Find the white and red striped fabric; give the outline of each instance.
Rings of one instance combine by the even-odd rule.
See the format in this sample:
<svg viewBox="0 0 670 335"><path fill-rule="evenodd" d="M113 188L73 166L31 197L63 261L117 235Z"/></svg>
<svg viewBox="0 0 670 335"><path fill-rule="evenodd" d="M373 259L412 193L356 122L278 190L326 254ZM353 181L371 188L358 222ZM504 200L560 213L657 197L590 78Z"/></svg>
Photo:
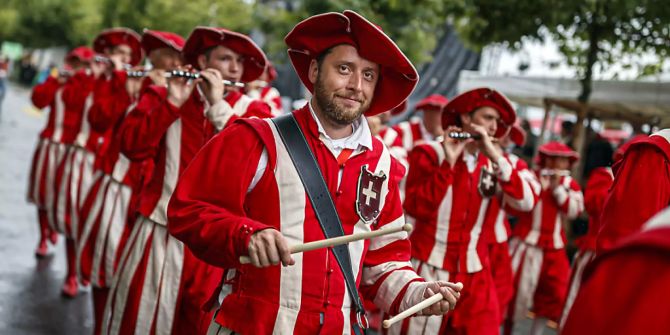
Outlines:
<svg viewBox="0 0 670 335"><path fill-rule="evenodd" d="M247 244L251 235L258 230L270 228L280 231L290 245L324 239L323 233L308 199L299 176L272 122L268 120L245 120L220 134L206 145L184 173L170 204L170 233L183 241L200 258L221 268L229 269L220 292L214 292L211 303L222 302L213 326L227 328L241 334L310 334L315 333L350 334L352 323L356 323L355 310L347 291L343 276L336 260L328 248L293 255L296 265L256 268L251 265L240 265L238 257L247 253ZM399 226L404 224L396 182L404 170L379 140L372 140L364 119L350 138L361 141L348 160L340 166L332 143L321 132L307 105L294 114L319 165L338 212L345 234ZM354 275L362 294L386 311L396 313L414 302L408 296L414 297L423 281L411 268L408 235L402 232L369 240L350 243L349 247ZM380 217L371 225L363 222L355 210L358 193L358 181L364 165L373 173L386 176L379 192L369 196L379 201ZM257 171L263 173L256 179Z"/></svg>
<svg viewBox="0 0 670 335"><path fill-rule="evenodd" d="M515 282L515 292L508 310L508 320L511 326L515 321L523 319L530 309L539 317L543 317L558 323L564 303L569 279L569 263L564 248L566 244L565 233L563 227L563 220L573 220L583 211L584 203L583 195L579 186L570 176L563 176L559 181L559 186L553 189L549 189L549 177L541 177L537 171L536 176L544 186L537 204L531 213L517 213L518 221L513 230L513 236L510 245Z"/></svg>
<svg viewBox="0 0 670 335"><path fill-rule="evenodd" d="M264 103L252 100L236 92L230 92L222 102L208 107L204 98L196 89L180 109L167 102L167 91L165 87L151 86L142 96L134 110L127 116L122 129L121 152L133 161L140 162L150 158L154 163L154 170L150 181L141 191L138 210L140 215L135 223L122 253L116 276L111 288L104 316L102 334L191 334L202 322L205 329L212 316L200 309L219 282L221 274L219 270L200 261L179 241L167 234L167 205L179 177L186 166L217 129L224 127L237 118L253 116L270 116L269 107Z"/></svg>
<svg viewBox="0 0 670 335"><path fill-rule="evenodd" d="M258 100L262 101L268 104L271 108L273 116L281 115L283 111L281 97L280 93L277 89L269 85L267 85L257 90L251 90L246 93L251 99Z"/></svg>

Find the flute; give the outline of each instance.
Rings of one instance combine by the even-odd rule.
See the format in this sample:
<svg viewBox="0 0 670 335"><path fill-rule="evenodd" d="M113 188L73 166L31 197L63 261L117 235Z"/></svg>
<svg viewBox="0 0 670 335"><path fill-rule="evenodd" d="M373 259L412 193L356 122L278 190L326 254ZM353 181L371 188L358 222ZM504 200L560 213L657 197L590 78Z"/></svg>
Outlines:
<svg viewBox="0 0 670 335"><path fill-rule="evenodd" d="M382 229L368 232L355 233L350 235L345 235L337 237L316 241L295 245L290 247L290 253L293 254L323 248L332 247L357 241L395 233L403 231L408 232L412 231L412 227L409 223L399 227ZM241 264L248 264L252 262L249 256L240 256L239 260Z"/></svg>
<svg viewBox="0 0 670 335"><path fill-rule="evenodd" d="M100 63L106 63L112 65L114 65L113 64L110 58L105 56L99 55L95 55L94 57L94 61ZM127 70L129 70L133 67L129 64L122 64L123 68Z"/></svg>
<svg viewBox="0 0 670 335"><path fill-rule="evenodd" d="M455 139L463 140L470 139L478 140L482 138L480 134L473 134L466 132L448 132L448 137Z"/></svg>
<svg viewBox="0 0 670 335"><path fill-rule="evenodd" d="M179 70L173 70L167 72L164 74L166 78L171 78L175 77L191 79L196 79L200 78L200 73L196 72L191 72ZM245 88L245 84L241 82L236 82L224 79L222 81L224 85L228 86L232 86L241 88Z"/></svg>
<svg viewBox="0 0 670 335"><path fill-rule="evenodd" d="M542 169L540 172L541 176L560 176L558 177L570 176L571 173L570 170L550 169Z"/></svg>

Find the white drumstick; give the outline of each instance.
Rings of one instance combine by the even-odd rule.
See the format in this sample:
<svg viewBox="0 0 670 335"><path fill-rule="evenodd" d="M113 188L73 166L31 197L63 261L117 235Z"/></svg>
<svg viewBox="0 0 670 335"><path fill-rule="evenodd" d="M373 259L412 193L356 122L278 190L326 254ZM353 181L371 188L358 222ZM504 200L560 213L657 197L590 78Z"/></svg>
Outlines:
<svg viewBox="0 0 670 335"><path fill-rule="evenodd" d="M440 292L415 305L411 307L397 315L389 319L384 320L382 324L384 328L388 328L392 325L405 319L442 300L444 297ZM460 283L456 283L462 290L462 283L458 282Z"/></svg>
<svg viewBox="0 0 670 335"><path fill-rule="evenodd" d="M300 244L290 247L290 253L293 254L317 249L331 247L361 240L374 238L379 236L391 234L403 231L410 232L412 228L411 224L406 224L399 227L384 229L384 228L368 232L357 233L316 241ZM239 259L241 264L248 264L252 262L249 256L241 256Z"/></svg>

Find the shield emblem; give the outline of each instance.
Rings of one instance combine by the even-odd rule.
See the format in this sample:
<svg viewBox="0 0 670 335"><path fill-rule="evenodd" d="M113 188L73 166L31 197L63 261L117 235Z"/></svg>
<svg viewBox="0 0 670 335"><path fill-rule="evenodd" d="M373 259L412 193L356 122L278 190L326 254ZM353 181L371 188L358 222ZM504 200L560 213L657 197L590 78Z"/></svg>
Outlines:
<svg viewBox="0 0 670 335"><path fill-rule="evenodd" d="M486 168L482 168L480 174L478 189L480 193L483 197L492 197L496 194L497 182L497 178L495 174L490 171Z"/></svg>
<svg viewBox="0 0 670 335"><path fill-rule="evenodd" d="M359 176L357 193L356 210L361 220L367 224L371 224L376 221L381 212L380 203L381 205L381 192L383 183L387 177L383 171L376 175L369 171L367 165L363 165Z"/></svg>

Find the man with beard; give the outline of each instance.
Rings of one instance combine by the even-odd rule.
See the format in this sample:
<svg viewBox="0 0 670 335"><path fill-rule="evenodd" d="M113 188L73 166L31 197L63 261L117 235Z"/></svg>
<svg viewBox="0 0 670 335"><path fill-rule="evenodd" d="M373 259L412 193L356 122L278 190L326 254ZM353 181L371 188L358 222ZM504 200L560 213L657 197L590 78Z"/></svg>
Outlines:
<svg viewBox="0 0 670 335"><path fill-rule="evenodd" d="M312 186L302 184L295 164L287 151L297 148L284 143L274 122L294 121L312 155L324 182L336 213L327 220L341 220L340 230L347 234L404 226L397 181L404 171L380 140L373 138L363 115L373 115L389 110L398 105L411 93L418 80L417 71L396 45L376 26L354 12L315 15L299 23L285 38L293 66L304 84L314 95L308 104L289 115L271 120L249 119L237 123L218 135L204 147L182 176L169 205L169 230L200 258L217 267L228 269L221 281L221 289L212 295L210 308L219 308L207 334L253 334L290 333L360 334L366 323L357 290L387 312L395 314L439 292L445 297L439 302L424 310L423 314L444 314L455 306L461 286L445 282L426 282L411 269L409 240L405 231L381 237L349 243L347 259L333 255L335 248L323 248L291 255L288 246L325 239L325 235L305 190ZM348 259L352 263L346 275L337 264ZM356 285L347 287L345 283L350 269ZM241 264L240 256L248 256L252 264Z"/></svg>

